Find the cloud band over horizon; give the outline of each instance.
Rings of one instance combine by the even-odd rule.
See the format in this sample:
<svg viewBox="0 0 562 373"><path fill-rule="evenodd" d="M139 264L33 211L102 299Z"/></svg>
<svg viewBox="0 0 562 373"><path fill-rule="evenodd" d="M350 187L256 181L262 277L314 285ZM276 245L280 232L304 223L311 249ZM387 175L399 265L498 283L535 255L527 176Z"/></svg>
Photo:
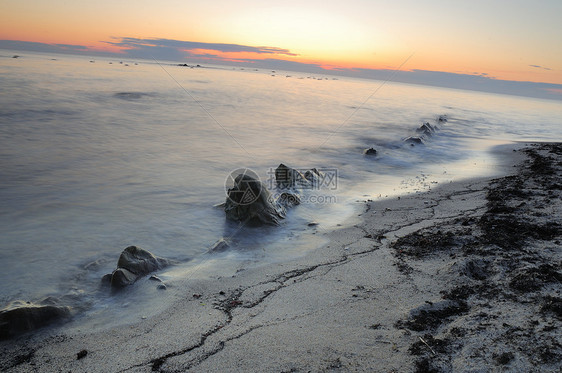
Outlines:
<svg viewBox="0 0 562 373"><path fill-rule="evenodd" d="M333 67L325 67L320 63L299 61L294 58L300 56L287 49L268 46L250 46L238 44L197 42L158 38L113 37L113 41L101 41L114 49L106 50L84 45L46 43L12 40L0 40L0 49L21 50L48 53L78 54L91 56L95 55L109 57L123 57L153 60L153 59L183 62L187 60L228 65L244 65L258 68L295 71L381 80L387 80L392 75L392 81L450 88L454 88L532 97L562 100L562 84L505 80L496 79L485 73L459 73L414 69L404 70ZM550 69L539 65L528 65L533 68Z"/></svg>

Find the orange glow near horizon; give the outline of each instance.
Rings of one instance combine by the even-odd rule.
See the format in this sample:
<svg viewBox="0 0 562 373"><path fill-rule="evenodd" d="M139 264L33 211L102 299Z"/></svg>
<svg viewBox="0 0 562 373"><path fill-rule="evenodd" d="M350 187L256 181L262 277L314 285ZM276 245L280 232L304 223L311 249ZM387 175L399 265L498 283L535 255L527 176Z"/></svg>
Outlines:
<svg viewBox="0 0 562 373"><path fill-rule="evenodd" d="M291 0L276 4L267 1L249 0L232 1L218 0L208 3L187 0L180 2L164 0L157 3L146 0L124 0L117 2L102 0L87 3L58 0L39 2L28 0L3 0L0 4L0 39L85 46L93 51L124 53L127 48L107 43L124 37L232 44L254 47L265 46L287 49L295 55L279 53L228 52L210 48L190 49L192 55L208 55L216 61L234 61L242 63L271 58L318 65L328 69L396 69L414 52L414 56L403 67L404 71L414 69L487 76L499 79L542 82L562 84L562 50L554 47L562 44L562 31L556 16L562 12L562 2L547 0L540 7L522 4L510 4L509 18L500 4L490 3L484 13L477 7L462 3L452 4L445 9L436 1L430 0L422 4L414 0L405 0L399 4L378 0L350 0L345 3L329 0L311 0L306 2Z"/></svg>

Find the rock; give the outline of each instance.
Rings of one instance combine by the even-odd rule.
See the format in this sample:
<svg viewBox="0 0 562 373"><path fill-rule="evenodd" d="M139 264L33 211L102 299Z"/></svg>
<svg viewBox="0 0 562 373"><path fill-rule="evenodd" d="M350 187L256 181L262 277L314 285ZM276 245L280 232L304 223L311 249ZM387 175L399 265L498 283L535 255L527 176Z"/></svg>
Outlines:
<svg viewBox="0 0 562 373"><path fill-rule="evenodd" d="M302 173L283 164L280 164L275 171L275 177L278 188L292 188L303 184L307 184L310 182ZM309 174L309 177L312 177L312 174Z"/></svg>
<svg viewBox="0 0 562 373"><path fill-rule="evenodd" d="M234 187L228 190L227 197L224 208L227 218L234 221L245 222L255 224L278 225L280 219L284 219L286 215L286 208L289 204L280 202L279 199L275 199L261 182L246 174L241 174L236 177ZM299 199L296 196L292 199Z"/></svg>
<svg viewBox="0 0 562 373"><path fill-rule="evenodd" d="M305 179L312 183L313 185L317 185L319 181L319 177L320 179L323 175L315 168L310 169L312 170L307 170L304 174Z"/></svg>
<svg viewBox="0 0 562 373"><path fill-rule="evenodd" d="M411 146L418 145L424 145L424 144L423 140L419 137L416 137L412 136L402 140L406 143L410 144Z"/></svg>
<svg viewBox="0 0 562 373"><path fill-rule="evenodd" d="M445 115L440 115L438 118L438 122L443 123L448 121L447 116Z"/></svg>
<svg viewBox="0 0 562 373"><path fill-rule="evenodd" d="M227 250L229 247L230 249L230 244L228 240L223 238L221 238L216 242L209 248L209 252L221 252Z"/></svg>
<svg viewBox="0 0 562 373"><path fill-rule="evenodd" d="M101 284L105 286L110 286L111 284L112 274L110 273L105 275L104 275L101 280Z"/></svg>
<svg viewBox="0 0 562 373"><path fill-rule="evenodd" d="M436 128L429 123L428 122L424 122L417 130L416 128L416 132L420 133L426 136L432 136L436 129Z"/></svg>
<svg viewBox="0 0 562 373"><path fill-rule="evenodd" d="M110 283L112 288L121 288L132 284L140 277L128 270L123 268L117 268L112 274Z"/></svg>
<svg viewBox="0 0 562 373"><path fill-rule="evenodd" d="M367 148L369 149L365 149L363 152L364 155L376 155L377 153L377 151L373 148Z"/></svg>
<svg viewBox="0 0 562 373"><path fill-rule="evenodd" d="M280 164L275 171L275 176L277 187L281 189L294 188L310 189L319 184L320 181L323 176L315 167L302 173L301 171L294 169L283 164Z"/></svg>
<svg viewBox="0 0 562 373"><path fill-rule="evenodd" d="M34 330L46 326L55 322L70 318L71 314L69 307L50 304L36 304L19 300L11 303L5 308L0 311L0 340L10 338L22 333ZM52 303L51 299L48 303Z"/></svg>
<svg viewBox="0 0 562 373"><path fill-rule="evenodd" d="M164 258L157 257L148 251L135 246L129 246L122 251L117 264L117 268L111 275L110 283L112 288L118 289L134 283L139 278L152 272L163 268L173 263L169 260ZM102 281L107 280L107 275L102 278Z"/></svg>

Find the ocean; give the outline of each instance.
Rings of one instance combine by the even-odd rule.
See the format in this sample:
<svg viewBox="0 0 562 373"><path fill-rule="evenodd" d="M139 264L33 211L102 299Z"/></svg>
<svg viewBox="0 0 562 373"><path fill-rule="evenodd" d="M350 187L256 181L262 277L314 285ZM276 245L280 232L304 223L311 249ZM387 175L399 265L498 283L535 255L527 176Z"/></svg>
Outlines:
<svg viewBox="0 0 562 373"><path fill-rule="evenodd" d="M39 301L50 296L75 308L75 324L99 327L124 323L158 312L175 299L190 294L189 279L232 275L245 268L297 258L326 243L321 234L356 217L366 199L389 198L408 193L419 193L444 183L497 173L499 160L492 151L496 146L519 141L562 141L562 102L522 97L304 73L208 65L178 66L179 62L93 58L0 50L0 253L1 271L0 308L14 300ZM255 172L269 189L276 189L271 174L280 163L301 170L316 168L330 176L321 188L303 191L303 203L292 209L279 227L249 227L227 221L223 210L216 206L226 200L225 187L233 170L248 168ZM115 269L120 252L129 245L140 246L159 256L176 260L178 264L157 273L170 286L166 291L157 290L153 283L143 280L117 295L100 286L101 277ZM414 147L403 139L420 135L416 131L425 121L438 128ZM217 254L208 251L222 237L230 240L230 248ZM362 154L368 148L377 149L375 157Z"/></svg>

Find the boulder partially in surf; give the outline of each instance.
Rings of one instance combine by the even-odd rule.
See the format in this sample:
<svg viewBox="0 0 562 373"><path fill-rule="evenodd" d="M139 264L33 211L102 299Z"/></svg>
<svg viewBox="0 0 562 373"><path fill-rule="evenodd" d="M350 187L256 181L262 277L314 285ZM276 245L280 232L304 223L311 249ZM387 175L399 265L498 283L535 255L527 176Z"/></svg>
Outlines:
<svg viewBox="0 0 562 373"><path fill-rule="evenodd" d="M432 136L434 133L436 129L436 127L431 125L429 122L424 122L417 130L416 128L416 132L421 134L425 136Z"/></svg>
<svg viewBox="0 0 562 373"><path fill-rule="evenodd" d="M373 156L377 154L377 153L376 149L372 148L367 148L369 149L365 149L363 152L364 155L368 155Z"/></svg>
<svg viewBox="0 0 562 373"><path fill-rule="evenodd" d="M119 289L132 284L142 277L154 271L155 271L163 268L173 263L168 259L158 257L146 250L135 246L130 246L125 248L118 259L117 268L111 275L106 275L102 281L108 281L113 289Z"/></svg>
<svg viewBox="0 0 562 373"><path fill-rule="evenodd" d="M240 174L234 180L234 184L232 188L228 189L226 201L224 205L224 209L227 219L240 222L248 223L254 225L278 225L281 219L286 218L286 209L294 204L286 203L275 197L270 193L262 182L247 174ZM293 200L298 200L298 196L288 193L294 197Z"/></svg>
<svg viewBox="0 0 562 373"><path fill-rule="evenodd" d="M0 311L0 340L8 339L23 333L35 330L53 323L70 318L71 312L69 307L52 304L52 301L39 303L39 304L18 300L11 303Z"/></svg>
<svg viewBox="0 0 562 373"><path fill-rule="evenodd" d="M295 187L304 183L310 183L301 172L287 166L281 163L275 170L275 175L276 183L278 188L291 188Z"/></svg>

